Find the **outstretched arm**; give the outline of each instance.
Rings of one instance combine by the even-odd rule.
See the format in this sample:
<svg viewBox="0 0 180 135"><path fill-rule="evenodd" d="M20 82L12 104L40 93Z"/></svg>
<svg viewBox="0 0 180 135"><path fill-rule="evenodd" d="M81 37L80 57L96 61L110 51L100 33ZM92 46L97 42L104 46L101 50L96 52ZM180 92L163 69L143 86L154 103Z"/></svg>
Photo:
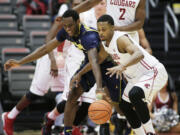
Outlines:
<svg viewBox="0 0 180 135"><path fill-rule="evenodd" d="M78 5L73 8L75 10L79 13L84 12L90 9L94 6L100 3L102 0L85 0L85 1Z"/></svg>
<svg viewBox="0 0 180 135"><path fill-rule="evenodd" d="M88 57L90 64L91 64L93 73L96 81L97 86L97 90L98 89L102 90L102 80L100 67L98 63L98 57L97 48L93 48L89 50L88 53Z"/></svg>
<svg viewBox="0 0 180 135"><path fill-rule="evenodd" d="M5 70L8 70L14 67L20 66L22 65L33 61L36 60L44 55L49 53L50 52L60 44L58 40L54 39L52 40L46 44L40 47L33 52L27 56L25 57L20 60L12 60L12 59L7 61L4 66Z"/></svg>
<svg viewBox="0 0 180 135"><path fill-rule="evenodd" d="M146 0L140 0L139 4L136 10L135 17L135 21L132 23L128 25L124 26L115 26L114 28L115 30L124 31L136 31L142 28L143 27L146 13L145 10L145 6Z"/></svg>

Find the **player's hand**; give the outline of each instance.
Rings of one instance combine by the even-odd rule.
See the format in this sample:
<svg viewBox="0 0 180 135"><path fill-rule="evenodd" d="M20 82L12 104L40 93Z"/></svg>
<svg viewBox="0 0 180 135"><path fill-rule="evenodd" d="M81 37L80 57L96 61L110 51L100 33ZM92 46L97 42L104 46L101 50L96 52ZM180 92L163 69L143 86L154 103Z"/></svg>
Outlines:
<svg viewBox="0 0 180 135"><path fill-rule="evenodd" d="M51 66L50 73L53 78L54 76L54 78L58 76L58 69L56 61L51 61Z"/></svg>
<svg viewBox="0 0 180 135"><path fill-rule="evenodd" d="M101 100L105 100L110 103L111 103L111 100L109 96L105 93L104 88L100 89L96 89L96 99Z"/></svg>
<svg viewBox="0 0 180 135"><path fill-rule="evenodd" d="M6 71L16 67L19 67L20 66L19 61L12 59L11 59L7 61L6 62L4 65L4 70Z"/></svg>
<svg viewBox="0 0 180 135"><path fill-rule="evenodd" d="M115 73L116 75L117 80L120 76L120 79L122 79L122 73L126 68L122 65L117 65L119 66L115 66L111 68L107 68L108 72L107 71L106 75L110 75L111 78Z"/></svg>
<svg viewBox="0 0 180 135"><path fill-rule="evenodd" d="M73 76L70 83L70 90L74 87L78 87L78 85L81 80L81 75L79 74L77 74Z"/></svg>

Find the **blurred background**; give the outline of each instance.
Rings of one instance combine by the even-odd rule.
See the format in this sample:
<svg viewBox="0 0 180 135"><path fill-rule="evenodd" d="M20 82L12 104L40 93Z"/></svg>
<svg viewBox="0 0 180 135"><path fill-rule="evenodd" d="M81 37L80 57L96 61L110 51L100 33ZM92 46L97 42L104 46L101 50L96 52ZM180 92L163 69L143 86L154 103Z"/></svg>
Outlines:
<svg viewBox="0 0 180 135"><path fill-rule="evenodd" d="M35 62L20 67L7 72L4 71L3 66L6 60L11 58L18 59L23 57L30 53L38 47L44 43L45 37L48 31L62 4L66 2L69 7L71 7L72 0L0 0L0 69L0 114L4 111L8 111L15 106L18 101L29 89L33 76L35 68ZM144 26L144 30L147 38L150 43L154 56L158 58L166 67L173 81L172 86L177 94L178 98L179 108L180 113L180 31L180 0L146 0L146 18ZM54 107L55 103L54 99L55 95L52 93L48 93L46 96L33 103L20 114L15 122L15 131L20 131L28 129L40 129L44 112L50 111ZM3 124L0 124L1 129Z"/></svg>

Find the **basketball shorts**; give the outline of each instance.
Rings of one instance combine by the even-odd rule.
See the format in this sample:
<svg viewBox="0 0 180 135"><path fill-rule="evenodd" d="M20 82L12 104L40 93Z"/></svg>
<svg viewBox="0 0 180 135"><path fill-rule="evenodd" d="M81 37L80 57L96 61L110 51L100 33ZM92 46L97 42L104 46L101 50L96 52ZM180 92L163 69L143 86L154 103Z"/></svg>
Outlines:
<svg viewBox="0 0 180 135"><path fill-rule="evenodd" d="M164 87L167 82L168 78L168 75L164 66L160 63L159 63L150 71L145 74L142 74L142 75L135 78L131 81L128 82L126 87L125 88L124 92L123 97L122 97L125 101L130 102L129 97L128 98L129 93L134 86L141 87L145 94L145 98L144 100L149 103L151 103L154 95L160 90Z"/></svg>
<svg viewBox="0 0 180 135"><path fill-rule="evenodd" d="M58 77L55 78L50 75L50 63L51 63L48 55L46 55L41 58L37 60L37 62L36 67L33 79L30 87L30 91L35 94L41 96L42 96L48 92L48 91L50 87L52 91L63 91L64 89L64 72L65 72L63 68L59 69L58 70Z"/></svg>
<svg viewBox="0 0 180 135"><path fill-rule="evenodd" d="M114 63L110 61L106 60L100 65L100 66L102 74L103 86L106 86L108 88L111 99L114 102L119 102L121 99L122 93L123 95L123 91L125 87L125 85L126 85L124 80L116 79L116 75L115 75L111 77L108 76L110 75L106 75L107 69L108 68L115 66L114 65ZM95 83L95 79L92 71L91 71L87 73L82 76L80 83L83 88L84 91L87 92L93 87Z"/></svg>

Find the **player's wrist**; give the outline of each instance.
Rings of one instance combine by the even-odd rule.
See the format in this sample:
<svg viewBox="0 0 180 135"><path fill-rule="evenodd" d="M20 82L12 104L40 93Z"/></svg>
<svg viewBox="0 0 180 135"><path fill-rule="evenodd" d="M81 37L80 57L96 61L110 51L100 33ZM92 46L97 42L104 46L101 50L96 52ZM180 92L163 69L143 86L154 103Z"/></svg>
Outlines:
<svg viewBox="0 0 180 135"><path fill-rule="evenodd" d="M122 70L122 71L126 70L127 66L124 64L119 65L121 66Z"/></svg>
<svg viewBox="0 0 180 135"><path fill-rule="evenodd" d="M104 92L104 88L102 87L100 87L96 89L96 93L100 92Z"/></svg>

